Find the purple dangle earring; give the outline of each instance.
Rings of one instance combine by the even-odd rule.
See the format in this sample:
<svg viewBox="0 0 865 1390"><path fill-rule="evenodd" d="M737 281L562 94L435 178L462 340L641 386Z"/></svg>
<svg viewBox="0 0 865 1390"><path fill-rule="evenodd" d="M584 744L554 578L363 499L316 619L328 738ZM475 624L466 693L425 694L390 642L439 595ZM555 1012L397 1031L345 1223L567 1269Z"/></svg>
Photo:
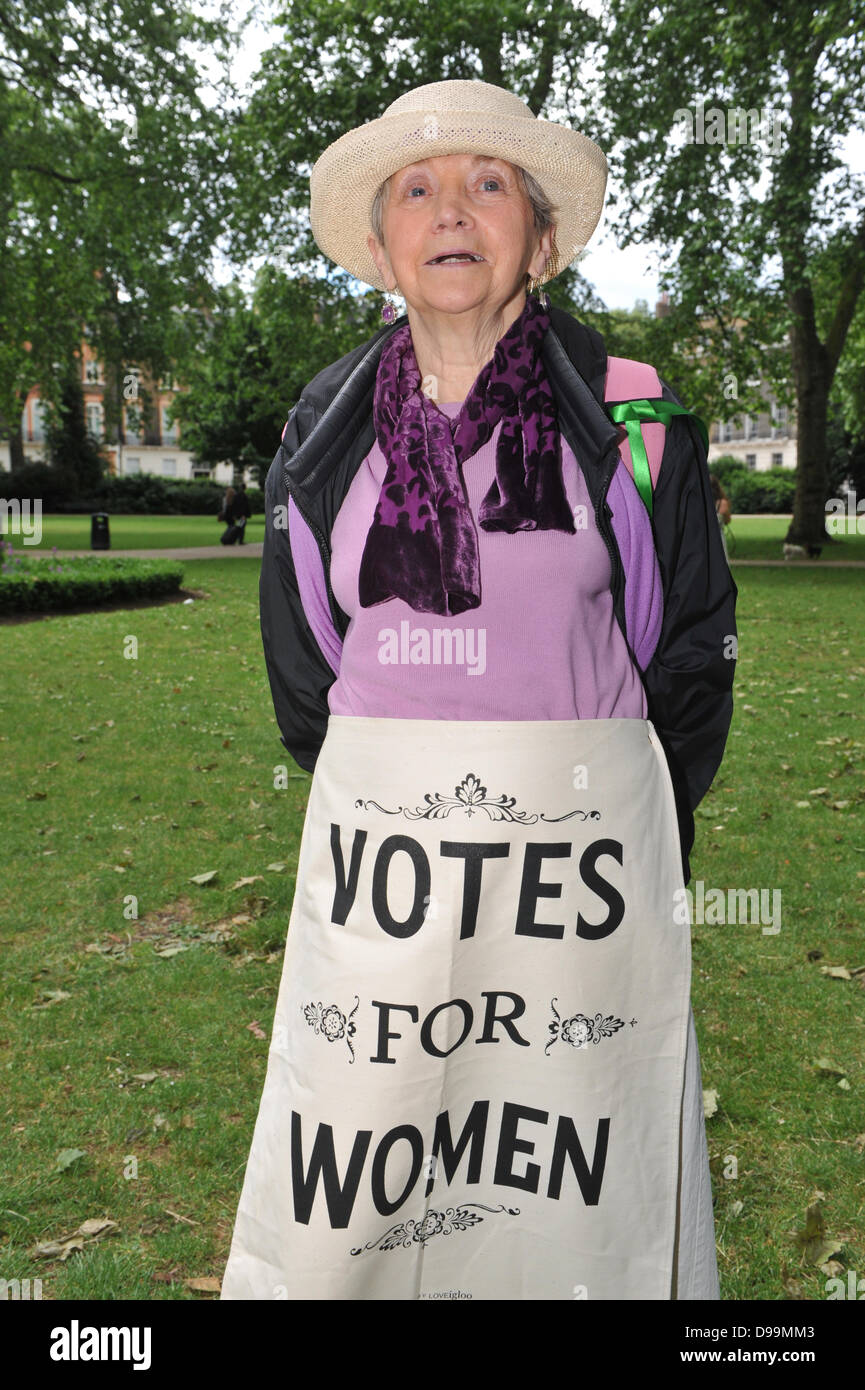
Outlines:
<svg viewBox="0 0 865 1390"><path fill-rule="evenodd" d="M391 292L385 291L386 301L381 310L381 317L385 324L392 324L395 320L397 316L396 306L389 296Z"/></svg>

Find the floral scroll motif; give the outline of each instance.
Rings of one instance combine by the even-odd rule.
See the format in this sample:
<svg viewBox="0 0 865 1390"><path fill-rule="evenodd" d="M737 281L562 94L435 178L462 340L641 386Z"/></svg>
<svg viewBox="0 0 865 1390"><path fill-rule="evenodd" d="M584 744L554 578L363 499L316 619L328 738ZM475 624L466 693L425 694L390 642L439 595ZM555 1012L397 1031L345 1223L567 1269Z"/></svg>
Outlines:
<svg viewBox="0 0 865 1390"><path fill-rule="evenodd" d="M359 997L355 995L355 1005L350 1014L346 1014L334 1004L324 1006L320 1001L302 1006L304 1016L316 1035L322 1035L331 1043L345 1038L350 1054L350 1063L354 1062L355 1056L351 1041L356 1031L356 1025L351 1021L359 1005Z"/></svg>
<svg viewBox="0 0 865 1390"><path fill-rule="evenodd" d="M598 1045L603 1038L609 1038L625 1026L625 1022L613 1015L606 1016L599 1012L592 1017L579 1013L563 1020L556 1008L557 998L552 998L551 1006L555 1019L549 1023L550 1038L545 1047L545 1054L549 1056L549 1050L558 1040L564 1042L575 1048L584 1048L590 1044ZM637 1020L632 1018L630 1026L636 1026Z"/></svg>
<svg viewBox="0 0 865 1390"><path fill-rule="evenodd" d="M422 1244L438 1235L449 1235L457 1231L465 1231L486 1219L478 1213L482 1211L494 1214L504 1212L513 1216L520 1214L520 1209L501 1206L493 1207L478 1203L467 1203L439 1211L429 1209L420 1221L408 1220L391 1227L382 1235L363 1246L351 1249L351 1255L359 1255L369 1250L387 1251L409 1247L416 1243Z"/></svg>
<svg viewBox="0 0 865 1390"><path fill-rule="evenodd" d="M355 808L367 809L372 806L388 815L402 815L410 820L447 818L455 810L460 810L469 817L481 810L493 821L506 821L529 825L539 821L558 822L577 817L586 820L600 820L600 812L575 809L560 816L550 816L516 809L516 798L503 793L496 797L490 797L486 788L475 773L469 772L455 788L453 796L437 792L424 794L424 804L414 809L399 807L391 810L380 805L377 801L356 799Z"/></svg>

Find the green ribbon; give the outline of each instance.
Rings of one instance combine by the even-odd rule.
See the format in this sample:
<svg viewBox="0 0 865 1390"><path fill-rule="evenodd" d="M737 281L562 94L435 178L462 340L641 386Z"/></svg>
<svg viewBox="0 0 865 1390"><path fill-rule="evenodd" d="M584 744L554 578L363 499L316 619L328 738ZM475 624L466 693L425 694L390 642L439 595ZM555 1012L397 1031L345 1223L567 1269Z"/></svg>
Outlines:
<svg viewBox="0 0 865 1390"><path fill-rule="evenodd" d="M694 420L707 451L709 442L707 429L703 421L680 405L661 399L638 399L608 406L608 412L615 423L625 425L632 458L634 482L650 516L653 514L652 486L651 473L641 430L641 423L661 423L667 428L674 416L686 416Z"/></svg>

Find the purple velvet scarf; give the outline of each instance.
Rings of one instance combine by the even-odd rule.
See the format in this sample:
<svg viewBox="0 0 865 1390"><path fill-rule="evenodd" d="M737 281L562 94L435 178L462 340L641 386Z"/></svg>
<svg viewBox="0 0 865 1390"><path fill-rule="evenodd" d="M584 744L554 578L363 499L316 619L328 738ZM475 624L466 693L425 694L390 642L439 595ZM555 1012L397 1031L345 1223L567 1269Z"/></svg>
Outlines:
<svg viewBox="0 0 865 1390"><path fill-rule="evenodd" d="M365 608L398 596L417 611L454 615L481 604L478 540L459 465L490 439L497 422L502 421L496 452L496 476L481 505L478 522L486 530L515 531L541 529L576 531L562 481L560 444L555 403L541 357L542 342L551 319L534 296L527 296L523 311L497 343L492 357L480 372L455 419L448 418L420 389L421 381L408 323L387 339L379 360L374 397L374 421L377 438L388 465L360 564L359 603Z"/></svg>

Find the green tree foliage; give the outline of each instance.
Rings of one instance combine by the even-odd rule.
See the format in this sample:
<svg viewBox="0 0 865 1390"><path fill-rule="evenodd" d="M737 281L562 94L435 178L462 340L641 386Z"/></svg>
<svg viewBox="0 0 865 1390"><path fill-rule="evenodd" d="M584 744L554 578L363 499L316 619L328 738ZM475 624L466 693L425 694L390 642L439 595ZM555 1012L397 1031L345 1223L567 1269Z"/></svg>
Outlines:
<svg viewBox="0 0 865 1390"><path fill-rule="evenodd" d="M569 123L591 136L597 128L590 70L585 61L586 49L601 37L600 21L568 0L520 3L509 0L464 0L458 6L427 0L408 6L401 0L302 0L289 6L275 20L284 30L279 42L265 53L247 105L233 125L238 194L230 213L232 251L237 259L263 253L275 259L285 256L329 276L334 273L313 242L308 224L309 172L319 154L345 131L381 115L385 107L411 87L447 79L480 79L509 88L526 101L533 113ZM596 303L577 268L554 280L549 296L564 307Z"/></svg>
<svg viewBox="0 0 865 1390"><path fill-rule="evenodd" d="M272 266L263 266L257 275L251 305L236 284L220 291L216 307L199 336L178 365L189 391L178 395L172 413L181 421L184 446L191 449L197 462L211 465L229 460L239 474L246 466L254 468L261 484L279 443L283 424L305 385L317 372L373 334L381 324L379 295L352 295L341 285L301 275L289 276Z"/></svg>
<svg viewBox="0 0 865 1390"><path fill-rule="evenodd" d="M85 328L107 374L106 418L111 439L119 421L122 364L132 360L164 371L183 331L178 310L205 302L212 248L219 233L228 172L223 104L231 93L224 77L206 97L200 50L207 46L209 69L227 56L234 39L223 16L203 19L189 0L166 6L141 6L137 0L89 0L85 7L62 0L18 0L0 7L0 240L5 248L0 268L0 427L13 444L13 463L21 461L19 422L25 394L37 383L43 399L56 404Z"/></svg>
<svg viewBox="0 0 865 1390"><path fill-rule="evenodd" d="M865 199L862 179L847 168L839 142L861 128L865 114L861 78L865 57L865 11L860 0L824 0L808 5L779 0L694 0L686 7L663 0L607 0L610 24L606 66L608 93L607 143L622 187L616 228L623 241L658 241L668 252L668 282L675 308L667 327L701 357L707 399L724 400L723 383L735 380L738 393L727 396L726 417L756 404L748 395L747 379L762 375L783 393L785 376L792 378L797 418L799 464L789 541L820 544L825 538L823 511L827 486L827 416L829 396L865 280ZM835 264L834 289L826 276L818 293L818 270L830 244ZM734 111L769 113L760 134L753 121L731 125ZM682 113L689 107L695 118L688 134ZM696 119L702 101L703 143ZM710 115L714 109L723 115L723 126Z"/></svg>
<svg viewBox="0 0 865 1390"><path fill-rule="evenodd" d="M61 399L46 432L49 459L55 468L72 476L76 493L88 495L99 486L106 462L95 439L87 432L80 372L71 370L63 384Z"/></svg>

